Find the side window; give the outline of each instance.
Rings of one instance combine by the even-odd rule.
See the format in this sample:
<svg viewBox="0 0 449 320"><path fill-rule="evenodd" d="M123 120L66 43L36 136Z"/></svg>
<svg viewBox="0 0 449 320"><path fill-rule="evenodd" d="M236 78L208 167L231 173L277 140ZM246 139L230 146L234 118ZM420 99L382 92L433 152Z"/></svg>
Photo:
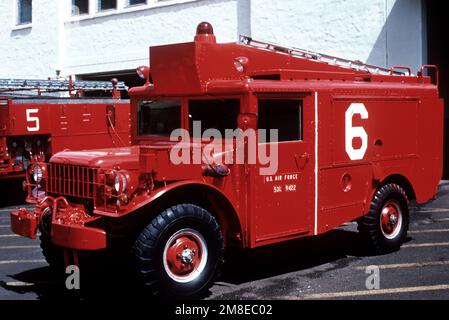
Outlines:
<svg viewBox="0 0 449 320"><path fill-rule="evenodd" d="M225 130L230 129L235 130L238 126L238 116L240 109L240 99L225 99L221 100L189 100L189 121L190 137L198 132L193 132L193 122L201 121L201 136L206 129L214 129L219 130L223 138L225 135Z"/></svg>
<svg viewBox="0 0 449 320"><path fill-rule="evenodd" d="M303 139L302 128L302 101L298 99L259 99L258 104L258 128L267 130L267 141L268 143L270 129L278 129L278 138L279 142L286 141L297 141Z"/></svg>
<svg viewBox="0 0 449 320"><path fill-rule="evenodd" d="M162 100L158 101L141 101L138 105L138 136L170 136L172 131L181 127L181 103L177 100Z"/></svg>

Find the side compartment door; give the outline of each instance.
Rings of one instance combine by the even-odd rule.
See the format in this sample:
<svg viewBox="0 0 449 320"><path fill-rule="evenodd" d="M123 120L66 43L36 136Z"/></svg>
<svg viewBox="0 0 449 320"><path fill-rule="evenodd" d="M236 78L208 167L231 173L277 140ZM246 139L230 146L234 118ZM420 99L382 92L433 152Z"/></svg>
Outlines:
<svg viewBox="0 0 449 320"><path fill-rule="evenodd" d="M314 109L313 98L309 96L304 97L279 94L258 96L259 161L255 174L255 192L252 200L254 212L253 227L256 246L271 242L308 233L311 229L313 220L314 170ZM278 142L269 140L270 133L274 129L278 131ZM259 162L264 153L268 155L269 165L264 165ZM266 133L266 143L259 139L264 129Z"/></svg>
<svg viewBox="0 0 449 320"><path fill-rule="evenodd" d="M401 100L390 97L374 96L364 98L347 96L333 97L330 110L332 117L327 121L332 124L326 132L328 139L322 141L322 145L327 149L327 162L320 172L318 231L321 233L364 215L369 209L372 195L375 190L373 179L377 175L381 177L399 173L409 177L412 172L417 157L417 145L418 101L414 99L407 99Z"/></svg>

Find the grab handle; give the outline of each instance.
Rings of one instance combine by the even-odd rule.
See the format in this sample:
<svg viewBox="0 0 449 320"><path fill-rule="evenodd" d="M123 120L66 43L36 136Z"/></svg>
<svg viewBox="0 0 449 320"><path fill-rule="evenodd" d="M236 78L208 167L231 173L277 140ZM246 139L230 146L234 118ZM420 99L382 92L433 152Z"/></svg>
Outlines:
<svg viewBox="0 0 449 320"><path fill-rule="evenodd" d="M396 73L396 70L407 70L408 72L408 76L411 76L412 74L411 68L407 66L394 66L390 68L390 75L392 75Z"/></svg>
<svg viewBox="0 0 449 320"><path fill-rule="evenodd" d="M418 76L423 78L425 70L429 70L433 69L434 71L434 78L433 80L431 76L432 82L432 83L436 85L437 87L439 84L439 70L438 66L434 65L423 65L418 73Z"/></svg>

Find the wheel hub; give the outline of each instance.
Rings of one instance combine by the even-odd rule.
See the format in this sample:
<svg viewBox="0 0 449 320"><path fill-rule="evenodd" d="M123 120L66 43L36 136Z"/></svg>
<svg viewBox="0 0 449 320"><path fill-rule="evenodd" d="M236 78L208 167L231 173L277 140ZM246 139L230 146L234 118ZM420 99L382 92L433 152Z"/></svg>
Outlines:
<svg viewBox="0 0 449 320"><path fill-rule="evenodd" d="M402 222L402 214L400 206L396 201L388 201L384 206L381 212L380 221L381 219L381 228L382 232L386 238L391 239L395 238L399 234Z"/></svg>
<svg viewBox="0 0 449 320"><path fill-rule="evenodd" d="M392 214L392 216L391 214L389 218L390 220L390 225L394 226L397 222L398 219L396 214Z"/></svg>
<svg viewBox="0 0 449 320"><path fill-rule="evenodd" d="M191 264L193 263L193 259L195 254L195 249L192 250L187 248L183 250L180 256L181 261L185 264Z"/></svg>
<svg viewBox="0 0 449 320"><path fill-rule="evenodd" d="M170 277L176 281L185 283L194 279L203 271L207 258L207 248L204 239L197 231L190 229L184 229L177 232L167 241L164 252L164 266L165 270Z"/></svg>

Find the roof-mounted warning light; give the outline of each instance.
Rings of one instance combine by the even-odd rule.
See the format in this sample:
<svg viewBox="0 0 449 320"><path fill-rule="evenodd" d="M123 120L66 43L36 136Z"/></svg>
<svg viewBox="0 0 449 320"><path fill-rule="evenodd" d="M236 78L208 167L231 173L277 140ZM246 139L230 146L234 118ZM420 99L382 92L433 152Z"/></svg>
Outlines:
<svg viewBox="0 0 449 320"><path fill-rule="evenodd" d="M216 39L214 33L213 28L211 24L207 22L201 22L197 27L195 39L196 42L205 42L216 43Z"/></svg>
<svg viewBox="0 0 449 320"><path fill-rule="evenodd" d="M146 81L145 85L149 85L151 84L150 79L150 70L148 66L139 66L136 70L137 73L140 78Z"/></svg>
<svg viewBox="0 0 449 320"><path fill-rule="evenodd" d="M111 83L113 87L112 91L112 95L114 99L120 99L121 97L120 91L117 88L117 86L119 82L117 78L112 78L111 81Z"/></svg>
<svg viewBox="0 0 449 320"><path fill-rule="evenodd" d="M241 56L240 57L236 57L234 60L234 66L238 72L243 73L245 72L248 64L249 60L247 57Z"/></svg>

